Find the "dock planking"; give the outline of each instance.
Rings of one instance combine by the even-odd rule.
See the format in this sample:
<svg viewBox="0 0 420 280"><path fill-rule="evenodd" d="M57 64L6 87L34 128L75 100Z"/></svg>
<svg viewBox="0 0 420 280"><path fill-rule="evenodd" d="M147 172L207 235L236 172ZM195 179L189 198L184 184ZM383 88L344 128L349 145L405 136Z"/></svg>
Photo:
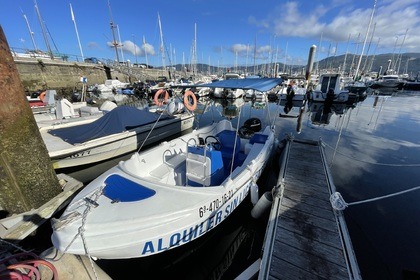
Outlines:
<svg viewBox="0 0 420 280"><path fill-rule="evenodd" d="M340 212L335 211L330 204L330 194L335 191L322 148L319 142L303 140L289 140L282 157L282 165L268 225L259 275L259 279L361 279L345 222Z"/></svg>

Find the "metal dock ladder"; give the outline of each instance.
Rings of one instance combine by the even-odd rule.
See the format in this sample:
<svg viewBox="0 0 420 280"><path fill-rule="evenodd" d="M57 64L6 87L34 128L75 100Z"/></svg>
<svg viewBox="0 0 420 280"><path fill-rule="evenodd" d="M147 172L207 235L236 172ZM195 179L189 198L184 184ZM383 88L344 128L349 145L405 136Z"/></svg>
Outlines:
<svg viewBox="0 0 420 280"><path fill-rule="evenodd" d="M321 142L292 139L288 139L281 158L281 165L277 185L274 196L265 238L259 275L258 279L362 279L344 218L341 212L333 209L330 202L330 194L336 192L326 160Z"/></svg>

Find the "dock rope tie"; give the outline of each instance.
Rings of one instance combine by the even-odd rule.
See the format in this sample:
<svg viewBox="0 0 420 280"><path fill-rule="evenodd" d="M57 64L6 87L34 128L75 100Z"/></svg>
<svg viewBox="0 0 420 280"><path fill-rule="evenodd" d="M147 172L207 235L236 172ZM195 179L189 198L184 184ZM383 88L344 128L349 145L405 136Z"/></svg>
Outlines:
<svg viewBox="0 0 420 280"><path fill-rule="evenodd" d="M345 202L345 201L339 192L335 192L330 196L330 200L332 207L336 210L342 211L343 210L349 206L354 205L375 201L395 196L420 189L420 186L418 186L413 188L406 190L390 194L374 198L358 201L353 202L349 203Z"/></svg>

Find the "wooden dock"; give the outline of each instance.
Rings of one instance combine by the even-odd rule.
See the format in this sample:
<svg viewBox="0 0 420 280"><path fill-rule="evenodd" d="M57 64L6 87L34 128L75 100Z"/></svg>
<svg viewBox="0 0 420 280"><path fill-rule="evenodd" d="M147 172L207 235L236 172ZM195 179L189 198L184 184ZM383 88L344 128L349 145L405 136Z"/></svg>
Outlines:
<svg viewBox="0 0 420 280"><path fill-rule="evenodd" d="M301 140L288 140L282 155L280 172L267 229L258 279L361 279L360 273L342 212L333 209L330 202L330 194L336 192L326 161L323 147L320 142Z"/></svg>

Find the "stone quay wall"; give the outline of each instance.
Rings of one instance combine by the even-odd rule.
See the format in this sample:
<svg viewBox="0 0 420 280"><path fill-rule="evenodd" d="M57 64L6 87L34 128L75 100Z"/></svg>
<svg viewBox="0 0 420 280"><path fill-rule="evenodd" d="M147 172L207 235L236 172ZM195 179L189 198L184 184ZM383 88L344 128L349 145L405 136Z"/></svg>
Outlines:
<svg viewBox="0 0 420 280"><path fill-rule="evenodd" d="M76 90L80 90L82 87L81 77L87 77L87 85L102 84L108 79L113 79L117 78L123 82L131 82L150 80L156 80L159 76L164 76L168 77L168 72L160 69L147 69L131 67L124 67L112 68L105 65L80 62L69 62L57 60L41 59L15 58L15 62L25 91L30 92L49 89L54 89L58 92L70 92Z"/></svg>

